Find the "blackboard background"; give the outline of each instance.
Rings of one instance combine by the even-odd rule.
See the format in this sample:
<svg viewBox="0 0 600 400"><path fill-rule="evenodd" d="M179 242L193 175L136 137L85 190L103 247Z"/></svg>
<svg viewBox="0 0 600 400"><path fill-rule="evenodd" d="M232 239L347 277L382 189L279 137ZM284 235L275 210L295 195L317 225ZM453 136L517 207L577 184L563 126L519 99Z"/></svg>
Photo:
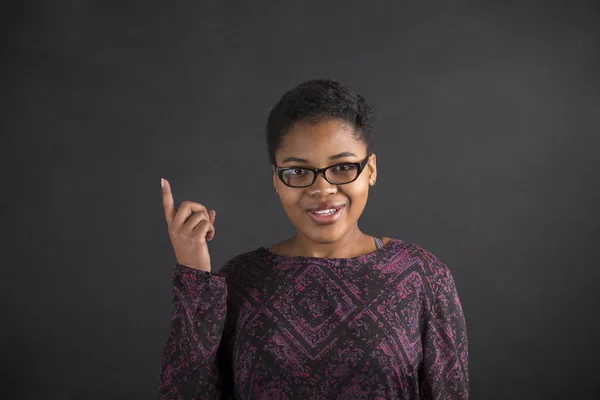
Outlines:
<svg viewBox="0 0 600 400"><path fill-rule="evenodd" d="M170 178L177 203L188 198L218 210L217 235L210 247L216 269L234 255L281 240L294 232L272 191L263 131L268 112L284 91L309 78L333 78L350 84L377 106L378 186L374 188L360 226L368 233L398 237L428 248L451 267L461 296L469 328L472 396L477 399L590 399L600 388L599 339L600 212L600 4L594 1L484 2L454 1L421 2L299 1L283 2L103 2L99 1L19 2L6 7L3 14L2 110L1 281L1 397L13 399L143 399L156 397L156 380L170 316L170 276L174 263L161 208L160 177Z"/></svg>

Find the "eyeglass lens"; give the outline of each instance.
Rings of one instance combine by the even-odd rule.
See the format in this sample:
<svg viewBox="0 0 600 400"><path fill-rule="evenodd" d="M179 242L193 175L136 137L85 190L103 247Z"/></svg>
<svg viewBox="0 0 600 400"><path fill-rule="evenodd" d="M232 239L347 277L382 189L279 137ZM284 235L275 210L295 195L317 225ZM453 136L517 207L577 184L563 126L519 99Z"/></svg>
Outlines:
<svg viewBox="0 0 600 400"><path fill-rule="evenodd" d="M358 169L354 164L343 164L332 167L326 170L325 173L327 180L335 184L340 184L349 183L357 177ZM315 179L315 172L312 170L304 168L292 168L294 169L287 170L283 172L282 177L285 183L291 186L298 186L298 187L311 185Z"/></svg>

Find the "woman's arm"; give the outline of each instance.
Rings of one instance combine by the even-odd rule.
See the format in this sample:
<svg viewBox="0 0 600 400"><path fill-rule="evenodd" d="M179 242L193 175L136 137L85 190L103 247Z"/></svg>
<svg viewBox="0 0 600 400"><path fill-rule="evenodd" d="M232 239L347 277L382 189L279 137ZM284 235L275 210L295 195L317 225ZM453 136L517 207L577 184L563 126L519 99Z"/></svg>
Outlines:
<svg viewBox="0 0 600 400"><path fill-rule="evenodd" d="M227 289L224 277L213 275L207 279L204 272L177 264L173 276L173 306L171 323L168 340L164 347L163 357L159 379L160 399L228 399L233 384L224 354L223 334L227 307Z"/></svg>
<svg viewBox="0 0 600 400"><path fill-rule="evenodd" d="M468 350L468 344L465 320L462 307L452 275L446 266L442 264L442 275L436 284L430 310L426 322L422 338L423 342L423 362L419 371L420 399L469 399Z"/></svg>

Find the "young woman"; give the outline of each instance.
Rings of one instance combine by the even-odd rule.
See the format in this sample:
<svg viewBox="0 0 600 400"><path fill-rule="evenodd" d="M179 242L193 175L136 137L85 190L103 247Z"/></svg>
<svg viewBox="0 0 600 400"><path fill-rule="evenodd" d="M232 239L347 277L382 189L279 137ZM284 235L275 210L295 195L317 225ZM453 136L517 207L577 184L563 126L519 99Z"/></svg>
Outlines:
<svg viewBox="0 0 600 400"><path fill-rule="evenodd" d="M270 113L267 128L268 149L273 169L273 187L296 230L295 236L266 248L262 247L231 259L217 274L213 274L207 243L215 236L215 212L198 203L185 201L176 210L168 181L162 180L165 217L177 261L173 275L173 314L159 379L161 399L468 399L468 363L467 336L462 308L451 273L446 265L425 249L397 238L371 236L362 232L357 224L377 175L376 156L371 152L372 108L350 88L332 80L307 81L285 94Z"/></svg>

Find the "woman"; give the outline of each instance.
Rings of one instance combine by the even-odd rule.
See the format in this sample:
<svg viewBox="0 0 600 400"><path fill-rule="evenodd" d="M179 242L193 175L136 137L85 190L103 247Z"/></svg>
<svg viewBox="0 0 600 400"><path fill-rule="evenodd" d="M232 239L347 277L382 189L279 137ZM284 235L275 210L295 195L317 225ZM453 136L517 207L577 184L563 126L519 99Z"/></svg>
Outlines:
<svg viewBox="0 0 600 400"><path fill-rule="evenodd" d="M268 149L273 169L273 186L297 234L266 249L262 247L234 258L213 275L207 243L214 237L215 212L200 204L184 201L176 211L169 183L163 179L163 200L166 220L177 261L174 273L173 314L169 338L165 346L160 379L161 399L191 399L468 399L468 352L464 316L451 273L446 265L425 249L396 238L371 236L362 232L357 224L366 204L369 190L377 180L376 156L371 152L372 108L350 88L332 80L307 81L284 95L270 113L267 128Z"/></svg>

